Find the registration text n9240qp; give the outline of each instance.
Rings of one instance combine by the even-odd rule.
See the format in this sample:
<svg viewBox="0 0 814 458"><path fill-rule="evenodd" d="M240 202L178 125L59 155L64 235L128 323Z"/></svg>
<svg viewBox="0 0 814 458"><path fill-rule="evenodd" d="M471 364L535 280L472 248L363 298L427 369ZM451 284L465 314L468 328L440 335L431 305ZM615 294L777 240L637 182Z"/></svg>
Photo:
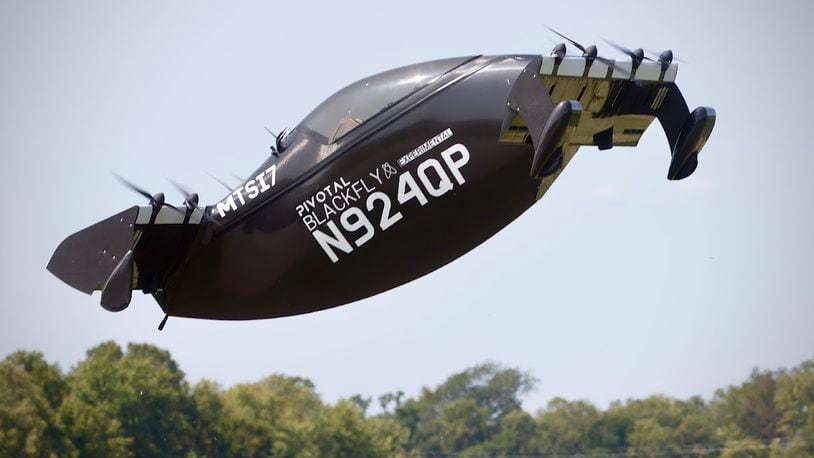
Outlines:
<svg viewBox="0 0 814 458"><path fill-rule="evenodd" d="M430 158L423 161L416 167L415 172L405 171L399 175L396 199L397 205L393 205L390 195L381 191L371 192L359 206L350 206L340 213L338 217L325 222L324 227L327 231L315 228L311 233L330 260L335 263L340 259L338 253L350 254L357 248L362 246L373 238L376 234L384 231L403 220L404 216L398 208L414 198L422 207L431 203L433 199L441 197L455 187L466 183L461 168L469 162L470 156L468 149L463 144L456 144L441 152L440 159Z"/></svg>

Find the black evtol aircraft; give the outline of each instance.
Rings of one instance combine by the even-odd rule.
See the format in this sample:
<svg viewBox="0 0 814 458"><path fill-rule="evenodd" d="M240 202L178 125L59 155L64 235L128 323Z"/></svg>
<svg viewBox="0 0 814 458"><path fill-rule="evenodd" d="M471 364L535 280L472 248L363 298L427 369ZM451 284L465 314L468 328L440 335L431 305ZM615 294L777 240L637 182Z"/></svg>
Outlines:
<svg viewBox="0 0 814 458"><path fill-rule="evenodd" d="M653 60L641 51L621 48L631 59L620 63L597 56L595 45L586 48L566 38L583 52L581 57L567 57L565 44L558 44L550 55L472 56L431 61L395 69L355 82L327 99L288 134L279 134L271 156L241 185L216 204L200 208L197 194L188 194L182 207L169 206L160 193L153 196L136 188L150 200L150 206L134 206L70 236L59 245L47 268L67 284L86 293L101 290L101 305L112 312L127 308L134 288L153 295L166 315L218 319L260 319L307 313L352 302L404 284L451 262L488 239L539 200L582 145L594 145L603 150L618 146L635 146L655 117L665 130L672 154L667 178L679 181L695 172L698 155L715 125L715 110L703 106L691 112L674 81L678 70L669 49Z"/></svg>

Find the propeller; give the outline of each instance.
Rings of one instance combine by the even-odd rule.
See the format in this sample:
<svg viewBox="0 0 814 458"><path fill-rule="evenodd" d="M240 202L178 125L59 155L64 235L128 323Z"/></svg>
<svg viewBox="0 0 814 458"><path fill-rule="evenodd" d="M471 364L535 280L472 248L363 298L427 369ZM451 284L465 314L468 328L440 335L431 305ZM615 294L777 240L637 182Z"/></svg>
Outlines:
<svg viewBox="0 0 814 458"><path fill-rule="evenodd" d="M614 48L630 57L633 64L633 70L637 69L643 60L647 60L655 62L654 60L644 55L644 52L642 48L637 48L631 51L630 49L615 43L606 39L602 39Z"/></svg>
<svg viewBox="0 0 814 458"><path fill-rule="evenodd" d="M177 190L185 196L184 201L184 205L189 213L198 207L199 199L199 195L193 192L189 192L184 186L177 182L171 179L169 180Z"/></svg>
<svg viewBox="0 0 814 458"><path fill-rule="evenodd" d="M670 63L674 61L686 64L690 63L684 60L676 58L672 50L668 49L664 51L660 52L653 50L648 48L644 50L651 55L659 55L657 61L661 62L662 61Z"/></svg>
<svg viewBox="0 0 814 458"><path fill-rule="evenodd" d="M675 61L687 64L688 62L675 57L672 50L668 49L660 53L650 49L646 49L647 52L652 55L658 55L657 62L661 65L663 70L666 70L673 61Z"/></svg>
<svg viewBox="0 0 814 458"><path fill-rule="evenodd" d="M288 134L289 133L287 128L283 128L281 132L275 137L275 145L279 153L283 152L284 148L282 141Z"/></svg>
<svg viewBox="0 0 814 458"><path fill-rule="evenodd" d="M124 185L132 190L148 199L152 207L157 211L162 207L167 207L179 212L182 212L179 209L165 202L165 195L161 192L152 195L147 191L141 188L117 174L113 175Z"/></svg>
<svg viewBox="0 0 814 458"><path fill-rule="evenodd" d="M555 59L556 63L560 63L566 54L566 47L564 43L559 43L552 49L551 54Z"/></svg>
<svg viewBox="0 0 814 458"><path fill-rule="evenodd" d="M199 207L199 195L193 192L189 192L183 185L171 179L168 179L179 192L185 196L183 205L186 209L185 214L191 214L196 209L200 209L204 219L216 225L220 224L212 218L205 208ZM213 176L213 178L218 179Z"/></svg>
<svg viewBox="0 0 814 458"><path fill-rule="evenodd" d="M274 134L271 130L266 127L264 127L267 132L275 138L275 145L270 147L273 156L277 157L283 152L284 148L282 141L288 133L287 128L282 129L279 134Z"/></svg>
<svg viewBox="0 0 814 458"><path fill-rule="evenodd" d="M551 27L545 26L548 30L559 36L569 42L582 52L582 57L593 60L597 58L597 47L593 45L587 47L587 48L582 45L574 40L562 34Z"/></svg>
<svg viewBox="0 0 814 458"><path fill-rule="evenodd" d="M233 190L229 185L222 180L212 174L207 172L207 173L210 177L211 178L217 182L225 188L230 192L234 191Z"/></svg>
<svg viewBox="0 0 814 458"><path fill-rule="evenodd" d="M595 59L610 67L618 68L615 61L599 56L598 55L598 49L594 44L586 47L574 40L562 34L551 27L544 26L550 31L569 42L582 52L582 58L585 58L589 66ZM554 48L551 55L555 55L561 60L565 55L565 45L561 43ZM557 52L561 50L561 54ZM619 70L623 70L620 67Z"/></svg>

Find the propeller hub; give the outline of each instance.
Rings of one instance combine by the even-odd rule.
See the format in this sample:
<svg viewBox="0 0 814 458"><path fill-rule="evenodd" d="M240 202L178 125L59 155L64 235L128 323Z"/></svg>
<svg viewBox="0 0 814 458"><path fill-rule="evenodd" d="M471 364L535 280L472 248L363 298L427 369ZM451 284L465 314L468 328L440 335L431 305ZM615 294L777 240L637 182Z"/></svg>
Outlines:
<svg viewBox="0 0 814 458"><path fill-rule="evenodd" d="M157 209L158 209L164 205L165 201L165 197L163 193L159 192L152 196L152 205Z"/></svg>
<svg viewBox="0 0 814 458"><path fill-rule="evenodd" d="M673 58L673 54L671 50L667 50L663 51L659 56L658 60L661 64L665 66L669 66L672 62Z"/></svg>
<svg viewBox="0 0 814 458"><path fill-rule="evenodd" d="M566 52L566 45L563 43L559 43L553 48L551 52L551 56L555 57L556 63L560 63L565 56Z"/></svg>
<svg viewBox="0 0 814 458"><path fill-rule="evenodd" d="M644 50L642 48L638 48L634 50L630 50L630 49L615 43L609 40L605 39L606 42L619 51L623 53L628 56L631 60L633 70L635 71L645 59L653 60L645 56Z"/></svg>
<svg viewBox="0 0 814 458"><path fill-rule="evenodd" d="M644 52L642 48L638 48L633 50L631 54L631 58L639 64L644 60Z"/></svg>
<svg viewBox="0 0 814 458"><path fill-rule="evenodd" d="M198 207L199 199L199 197L197 193L192 193L187 195L185 199L184 204L188 209L193 210Z"/></svg>
<svg viewBox="0 0 814 458"><path fill-rule="evenodd" d="M586 58L586 59L591 61L595 59L596 59L598 52L597 48L595 45L591 45L587 47L583 53L582 57Z"/></svg>

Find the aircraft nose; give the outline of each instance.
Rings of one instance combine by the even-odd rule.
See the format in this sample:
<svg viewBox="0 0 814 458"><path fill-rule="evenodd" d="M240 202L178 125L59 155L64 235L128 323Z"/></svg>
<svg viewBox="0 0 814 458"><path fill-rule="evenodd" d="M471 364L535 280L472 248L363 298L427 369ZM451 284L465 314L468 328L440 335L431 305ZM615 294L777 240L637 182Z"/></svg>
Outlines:
<svg viewBox="0 0 814 458"><path fill-rule="evenodd" d="M100 290L127 251L131 249L135 222L138 212L138 207L134 207L112 216L69 236L58 246L47 265L47 269L58 278L70 286L87 294L91 294L95 290Z"/></svg>

